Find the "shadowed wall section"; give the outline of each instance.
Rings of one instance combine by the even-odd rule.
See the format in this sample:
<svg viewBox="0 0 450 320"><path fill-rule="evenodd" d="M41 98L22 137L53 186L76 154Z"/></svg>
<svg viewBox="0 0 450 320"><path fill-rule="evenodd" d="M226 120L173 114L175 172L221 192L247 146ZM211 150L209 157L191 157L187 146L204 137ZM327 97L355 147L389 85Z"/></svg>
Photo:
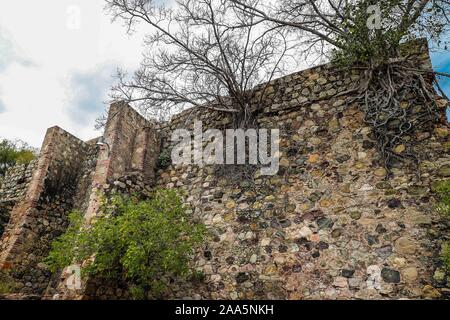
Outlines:
<svg viewBox="0 0 450 320"><path fill-rule="evenodd" d="M83 168L91 155L93 146L85 143L58 127L53 127L48 130L42 146L41 153L35 164L31 179L24 197L15 204L10 214L10 219L0 242L0 269L9 271L16 282L16 289L19 293L40 295L46 287L51 274L41 260L48 254L51 241L65 230L67 223L67 213L74 208L74 200L78 192L77 188L86 178L83 174Z"/></svg>
<svg viewBox="0 0 450 320"><path fill-rule="evenodd" d="M104 143L99 154L90 187L90 195L86 209L84 213L87 222L98 214L101 203L100 194L108 194L113 190L124 194L141 193L150 193L151 186L155 184L154 177L156 162L159 152L159 140L155 128L134 110L126 104L120 102L111 105L104 135ZM61 275L49 286L45 294L46 298L78 299L96 296L96 291L101 290L105 283L96 279L89 279L82 284L82 288L78 290L67 290L66 281L69 274L64 270Z"/></svg>

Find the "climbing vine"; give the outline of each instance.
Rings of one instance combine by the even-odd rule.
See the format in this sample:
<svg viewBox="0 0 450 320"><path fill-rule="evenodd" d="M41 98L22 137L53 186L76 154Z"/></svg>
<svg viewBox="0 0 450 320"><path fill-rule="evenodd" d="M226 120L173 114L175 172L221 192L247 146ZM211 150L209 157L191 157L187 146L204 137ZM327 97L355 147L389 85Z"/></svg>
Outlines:
<svg viewBox="0 0 450 320"><path fill-rule="evenodd" d="M358 101L364 114L364 119L371 127L385 166L388 171L397 164L409 159L416 163L419 162L415 148L420 139L420 134L427 131L432 131L435 125L441 118L441 113L437 104L435 92L432 85L436 83L435 75L414 68L412 61L405 58L391 60L373 67L362 68L362 80L357 86L344 94L353 93L352 101Z"/></svg>

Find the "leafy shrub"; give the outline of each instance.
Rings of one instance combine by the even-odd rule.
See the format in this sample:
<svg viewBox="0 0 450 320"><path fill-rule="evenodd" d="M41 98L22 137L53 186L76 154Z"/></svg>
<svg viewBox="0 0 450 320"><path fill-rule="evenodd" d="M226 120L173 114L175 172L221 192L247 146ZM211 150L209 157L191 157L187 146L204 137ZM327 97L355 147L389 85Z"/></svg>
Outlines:
<svg viewBox="0 0 450 320"><path fill-rule="evenodd" d="M157 164L158 168L163 169L164 169L171 165L171 150L167 149L164 149L160 154L158 158L158 162Z"/></svg>
<svg viewBox="0 0 450 320"><path fill-rule="evenodd" d="M96 275L125 280L130 284L130 292L137 298L144 298L148 292L157 295L162 293L166 288L164 278L184 277L190 275L189 260L195 246L201 243L206 233L204 225L192 223L187 215L186 210L177 192L173 190L157 190L150 200L140 201L118 197L114 197L108 206L104 205L102 214L88 226L83 226L83 218L79 212L73 212L70 216L70 225L66 233L53 242L51 251L46 261L53 271L75 263L82 265L82 274Z"/></svg>
<svg viewBox="0 0 450 320"><path fill-rule="evenodd" d="M0 176L4 174L8 168L16 164L25 164L31 162L35 157L36 151L25 143L20 141L14 142L4 139L0 141Z"/></svg>
<svg viewBox="0 0 450 320"><path fill-rule="evenodd" d="M11 292L14 288L14 283L12 279L9 275L9 274L4 271L0 271L0 295L7 294Z"/></svg>
<svg viewBox="0 0 450 320"><path fill-rule="evenodd" d="M438 193L440 202L439 203L437 208L440 213L446 215L450 220L450 180L446 180L438 184L436 188L436 192Z"/></svg>
<svg viewBox="0 0 450 320"><path fill-rule="evenodd" d="M361 0L347 3L341 13L343 20L338 24L346 33L337 33L336 41L340 44L340 49L334 49L333 56L334 60L341 63L347 67L356 63L374 66L378 64L385 63L391 58L399 57L399 53L403 50L402 56L408 55L406 43L410 40L426 38L447 50L447 42L444 35L448 21L444 18L445 10L440 7L439 3L430 2L419 12L417 17L408 23L398 16L402 2L397 0L383 0L379 1L367 0ZM366 26L373 14L368 13L368 8L376 3L380 10L381 29L371 29ZM410 13L406 11L404 18L408 18Z"/></svg>
<svg viewBox="0 0 450 320"><path fill-rule="evenodd" d="M438 184L436 188L437 193L440 201L437 207L438 212L444 215L450 220L450 180L446 180ZM443 260L446 267L449 272L450 270L450 242L447 242L443 247L442 253L443 255Z"/></svg>

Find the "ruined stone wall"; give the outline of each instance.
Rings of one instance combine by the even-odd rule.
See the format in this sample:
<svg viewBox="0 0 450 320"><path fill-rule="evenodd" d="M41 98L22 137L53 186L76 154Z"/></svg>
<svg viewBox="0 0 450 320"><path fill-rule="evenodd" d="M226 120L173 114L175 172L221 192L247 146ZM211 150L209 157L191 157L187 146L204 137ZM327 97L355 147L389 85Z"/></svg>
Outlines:
<svg viewBox="0 0 450 320"><path fill-rule="evenodd" d="M159 152L154 126L133 109L127 105L119 102L111 105L104 136L106 141L109 145L109 153L105 159L108 162L106 166L107 169L105 177L109 177L118 178L131 172L141 171L151 176L150 172L154 171L154 167L153 163Z"/></svg>
<svg viewBox="0 0 450 320"><path fill-rule="evenodd" d="M423 160L418 170L414 166L398 165L393 169L393 177L388 180L370 129L364 122L359 106L354 103L348 103L347 96L338 94L347 90L359 80L358 72L340 72L331 65L324 65L272 81L268 89L267 105L257 118L259 128L280 129L280 170L276 176L254 176L252 180L244 179L236 180L212 166L172 166L158 171L157 182L160 187L184 189L187 193L186 202L191 206L194 219L204 222L213 236L192 261L194 267L205 274L204 286L178 282L172 287L170 298L258 299L436 298L448 292L438 256L448 222L435 212L433 188L436 182L450 175L449 127L445 118L446 101L440 100L441 122L438 126L411 138L420 141L419 153ZM191 109L174 118L162 132L164 137L163 152L171 149L170 134L176 128L192 129L194 119L203 120L203 129L228 127L232 119L201 109ZM431 66L426 48L421 48L417 57L417 67L429 70Z"/></svg>
<svg viewBox="0 0 450 320"><path fill-rule="evenodd" d="M11 217L0 243L0 268L9 272L15 281L15 291L22 294L29 294L40 295L47 286L51 274L42 260L48 255L51 242L64 231L67 225L67 214L75 208L76 200L78 205L82 206L84 190L77 190L78 185L89 183L90 162L95 155L93 144L87 144L56 126L48 130L39 156L33 170L32 179L22 200L17 202L11 212ZM78 194L79 199L75 199Z"/></svg>
<svg viewBox="0 0 450 320"><path fill-rule="evenodd" d="M129 298L126 284L89 278L80 289L71 291L66 286L67 273L51 275L42 260L48 252L50 242L65 230L67 223L67 212L75 208L83 212L88 222L99 213L101 203L98 191L108 196L116 193L148 195L154 186L184 189L192 218L205 223L211 235L192 260L192 266L206 276L203 282L195 284L176 280L170 287L171 291L166 298L287 299L408 298L436 298L448 293L446 277L438 257L448 223L434 211L435 197L433 191L437 181L450 177L450 129L445 118L446 101L439 99L442 121L437 126L410 138L421 142L418 151L423 160L418 168L409 164L394 166L392 179L386 179L387 172L382 165L371 130L365 123L358 104L349 102L351 97L342 94L359 81L358 71L341 71L329 63L269 82L261 109L254 111L259 128L280 129L280 170L273 176L254 175L248 178L238 177L231 167L227 172L223 167L190 165L161 167L155 173L157 159L160 154L170 155L172 130L179 128L192 130L194 121L202 120L204 130L211 128L223 130L231 127L232 119L223 114L199 108L190 109L174 117L171 122L160 128L147 121L126 104L118 103L111 105L103 139L106 144L98 147L95 140L85 143L57 128L49 129L25 195L12 209L10 222L0 242L0 267L11 272L18 283L18 293L44 295L46 299L93 299ZM417 67L430 71L431 66L426 46L416 51Z"/></svg>
<svg viewBox="0 0 450 320"><path fill-rule="evenodd" d="M4 177L0 178L0 238L10 218L10 213L15 204L24 197L28 186L31 180L36 161L33 161L27 164L19 164L9 169L6 173Z"/></svg>
<svg viewBox="0 0 450 320"><path fill-rule="evenodd" d="M109 198L114 194L136 194L142 196L147 195L155 183L154 179L156 162L159 152L159 140L154 126L125 103L115 103L110 106L109 114L103 137L103 145L98 155L95 166L90 174L90 186L82 198L87 199L86 206L82 208L87 223L99 213L103 198ZM127 292L120 283L111 283L107 284L104 280L91 278L87 279L79 290L69 290L66 285L66 279L71 275L64 270L60 275L55 275L45 292L45 298L52 299L110 298L127 298ZM82 186L77 190L85 190ZM88 174L89 168L84 171Z"/></svg>
<svg viewBox="0 0 450 320"><path fill-rule="evenodd" d="M100 203L99 194L103 194L108 197L114 194L137 194L143 196L147 195L154 184L154 175L159 149L159 141L155 128L134 110L123 103L115 103L111 107L102 143L98 144L99 139L83 142L58 127L50 128L47 133L38 159L27 167L19 167L9 170L7 174L8 179L0 190L0 221L7 227L0 243L0 269L8 272L15 282L14 298L19 298L44 295L51 297L58 293L77 296L78 292L67 292L64 281L67 274L51 274L43 260L48 254L52 241L66 230L68 222L67 218L69 211L78 210L85 214L87 221L98 213ZM82 290L81 295L104 296L105 289L105 283L96 279L89 279L86 291ZM121 298L120 287L116 286L117 290L113 290L114 296Z"/></svg>
<svg viewBox="0 0 450 320"><path fill-rule="evenodd" d="M12 209L14 205L14 202L7 201L3 201L1 202L0 203L0 236L3 234L5 226L6 226L9 220L10 216L10 212Z"/></svg>
<svg viewBox="0 0 450 320"><path fill-rule="evenodd" d="M31 180L33 170L37 161L34 160L27 164L19 164L11 168L7 171L5 175L0 181L0 199L3 201L16 201L24 197L29 183Z"/></svg>
<svg viewBox="0 0 450 320"><path fill-rule="evenodd" d="M95 169L99 152L99 147L100 146L96 145L97 139L86 142L85 155L84 159L80 163L78 171L77 181L77 185L75 186L75 190L73 203L73 207L82 212L86 210L89 203L89 199L92 191L91 185L92 186Z"/></svg>

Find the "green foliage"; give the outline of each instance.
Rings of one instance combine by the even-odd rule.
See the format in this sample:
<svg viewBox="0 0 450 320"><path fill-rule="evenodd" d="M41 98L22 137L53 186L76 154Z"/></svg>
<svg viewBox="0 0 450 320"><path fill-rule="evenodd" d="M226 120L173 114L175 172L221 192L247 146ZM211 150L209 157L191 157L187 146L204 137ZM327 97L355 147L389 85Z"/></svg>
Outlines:
<svg viewBox="0 0 450 320"><path fill-rule="evenodd" d="M394 37L392 32L371 30L367 28L367 21L369 17L366 10L371 3L370 1L362 1L355 4L349 4L345 9L344 15L346 18L343 22L343 26L349 33L339 36L338 41L342 49L334 50L334 60L344 65L351 65L357 63L371 63L372 60L382 60L386 61L386 57L390 56L394 47L398 44L398 39ZM381 10L383 19L385 17L386 7Z"/></svg>
<svg viewBox="0 0 450 320"><path fill-rule="evenodd" d="M75 212L70 215L70 226L65 234L53 242L51 251L46 261L53 271L57 270L74 263L83 264L82 273L86 274L125 280L130 284L130 290L135 298L145 298L147 291L159 296L166 288L164 278L184 277L190 275L189 260L195 246L201 243L206 234L205 226L191 222L180 197L175 190L156 190L151 200L139 201L118 197L114 197L110 203L103 206L103 213L90 226L83 226L83 219L80 213Z"/></svg>
<svg viewBox="0 0 450 320"><path fill-rule="evenodd" d="M21 142L14 142L4 139L0 141L0 175L4 174L8 168L16 164L24 164L28 163L34 159L36 151L25 143Z"/></svg>
<svg viewBox="0 0 450 320"><path fill-rule="evenodd" d="M442 214L448 216L446 217L450 219L450 180L445 180L447 181L440 182L435 189L439 197L440 202L439 203L437 207L438 211Z"/></svg>
<svg viewBox="0 0 450 320"><path fill-rule="evenodd" d="M164 169L171 165L171 150L167 149L164 149L159 155L157 164L158 168L163 169Z"/></svg>
<svg viewBox="0 0 450 320"><path fill-rule="evenodd" d="M450 272L450 242L448 242L443 246L443 250L442 252L444 264L448 272Z"/></svg>
<svg viewBox="0 0 450 320"><path fill-rule="evenodd" d="M52 248L46 260L47 265L48 264L51 271L54 272L59 269L63 268L72 264L73 260L78 255L82 254L78 252L83 248L82 246L85 241L81 238L86 236L86 231L82 229L84 222L84 218L82 213L78 211L69 212L69 225L65 233L59 237L59 238L52 242Z"/></svg>
<svg viewBox="0 0 450 320"><path fill-rule="evenodd" d="M439 204L437 205L437 209L440 213L444 215L450 220L450 179L442 182L437 185L436 189L435 189L439 197ZM450 242L447 242L443 247L442 254L444 263L446 268L450 273Z"/></svg>
<svg viewBox="0 0 450 320"><path fill-rule="evenodd" d="M447 42L441 40L442 36L448 28L448 23L445 19L444 11L440 8L438 3L430 2L416 17L412 12L419 6L415 6L407 12L403 12L407 1L395 0L362 0L347 4L342 14L344 18L339 26L346 30L345 34L338 34L337 38L340 48L334 50L333 55L336 62L346 66L357 64L375 66L386 62L391 58L396 58L400 56L402 45L407 41L424 37L432 40L446 49ZM367 24L373 14L367 8L372 5L377 5L380 9L380 20L382 24L381 29L368 29Z"/></svg>
<svg viewBox="0 0 450 320"><path fill-rule="evenodd" d="M0 295L7 294L13 291L14 287L14 283L12 279L9 275L9 274L4 271L1 271L0 269Z"/></svg>

